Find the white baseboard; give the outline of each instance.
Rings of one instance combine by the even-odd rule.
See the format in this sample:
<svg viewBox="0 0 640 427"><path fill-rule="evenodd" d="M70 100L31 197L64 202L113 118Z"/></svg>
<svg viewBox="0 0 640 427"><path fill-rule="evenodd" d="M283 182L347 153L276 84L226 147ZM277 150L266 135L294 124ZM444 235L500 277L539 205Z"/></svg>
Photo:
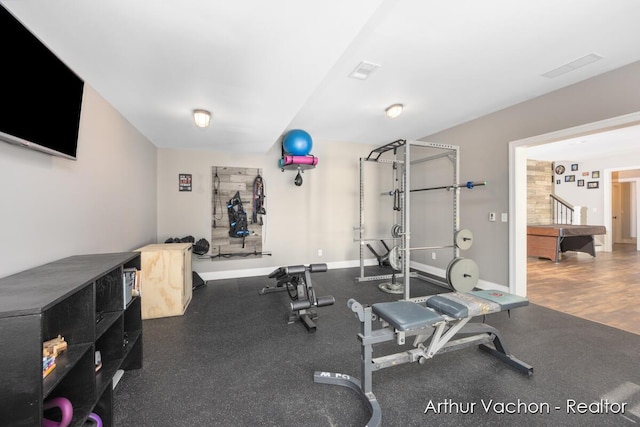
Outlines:
<svg viewBox="0 0 640 427"><path fill-rule="evenodd" d="M203 280L208 281L236 278L267 276L280 266L267 267L248 269L222 271L199 273ZM446 276L446 270L413 261L409 264L411 268L421 272L431 274L444 280ZM329 270L336 269L351 268L360 266L360 260L351 260L347 261L329 262L327 264ZM504 292L509 292L509 287L484 280L478 280L477 288L485 290L488 289L500 290ZM368 259L364 261L364 266L372 266L378 264L376 259Z"/></svg>
<svg viewBox="0 0 640 427"><path fill-rule="evenodd" d="M221 271L198 273L204 281L222 280L223 279L252 277L267 276L281 266L274 266L270 267L265 267L249 269L235 270ZM328 262L326 263L329 270L336 269L359 267L361 262L358 260L350 260L348 261ZM378 264L376 259L369 259L364 261L365 266L370 266Z"/></svg>

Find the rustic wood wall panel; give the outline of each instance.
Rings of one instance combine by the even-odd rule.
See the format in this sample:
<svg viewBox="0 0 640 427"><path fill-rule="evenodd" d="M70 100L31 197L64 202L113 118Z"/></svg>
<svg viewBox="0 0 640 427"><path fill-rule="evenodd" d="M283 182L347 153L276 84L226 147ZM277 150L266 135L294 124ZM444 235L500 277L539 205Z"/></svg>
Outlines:
<svg viewBox="0 0 640 427"><path fill-rule="evenodd" d="M261 169L257 168L212 166L212 213L211 246L210 253L213 260L235 259L245 257L260 257L262 252L263 221L262 215L258 215L256 223L252 221L254 205L253 185L257 175L262 173ZM242 238L230 237L229 233L230 229L227 205L237 191L240 192L243 208L246 212L249 235L244 238L244 248Z"/></svg>

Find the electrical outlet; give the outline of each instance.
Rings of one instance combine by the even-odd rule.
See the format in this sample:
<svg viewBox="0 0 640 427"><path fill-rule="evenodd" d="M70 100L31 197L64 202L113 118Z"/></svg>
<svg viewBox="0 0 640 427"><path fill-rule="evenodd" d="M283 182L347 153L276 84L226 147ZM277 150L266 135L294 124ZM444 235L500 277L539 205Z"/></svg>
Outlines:
<svg viewBox="0 0 640 427"><path fill-rule="evenodd" d="M493 221L492 222L496 221L496 213L494 212L490 212L489 215L489 221Z"/></svg>
<svg viewBox="0 0 640 427"><path fill-rule="evenodd" d="M323 253L322 249L318 249L317 253L319 257L320 255L320 258L323 254Z"/></svg>
<svg viewBox="0 0 640 427"><path fill-rule="evenodd" d="M436 260L436 253L434 252L431 253L431 258L432 260Z"/></svg>
<svg viewBox="0 0 640 427"><path fill-rule="evenodd" d="M508 213L501 213L501 221L506 223L507 221L508 223Z"/></svg>

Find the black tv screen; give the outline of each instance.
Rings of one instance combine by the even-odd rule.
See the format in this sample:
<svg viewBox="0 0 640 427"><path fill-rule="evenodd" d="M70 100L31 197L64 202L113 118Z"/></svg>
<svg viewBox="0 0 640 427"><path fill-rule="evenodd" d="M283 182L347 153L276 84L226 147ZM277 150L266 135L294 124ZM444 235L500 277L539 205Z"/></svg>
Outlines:
<svg viewBox="0 0 640 427"><path fill-rule="evenodd" d="M77 143L84 82L14 17L4 6L0 5L0 94L0 140L67 158L76 159Z"/></svg>

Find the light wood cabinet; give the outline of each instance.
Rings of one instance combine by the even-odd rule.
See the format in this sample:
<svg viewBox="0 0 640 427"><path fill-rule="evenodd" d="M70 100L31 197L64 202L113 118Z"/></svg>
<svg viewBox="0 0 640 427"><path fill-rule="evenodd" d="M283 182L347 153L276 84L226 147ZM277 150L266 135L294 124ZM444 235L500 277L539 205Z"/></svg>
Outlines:
<svg viewBox="0 0 640 427"><path fill-rule="evenodd" d="M168 243L166 244L151 244L137 250L141 252L141 285L140 289L142 310L142 318L147 319L183 315L192 297L192 260L191 243Z"/></svg>

